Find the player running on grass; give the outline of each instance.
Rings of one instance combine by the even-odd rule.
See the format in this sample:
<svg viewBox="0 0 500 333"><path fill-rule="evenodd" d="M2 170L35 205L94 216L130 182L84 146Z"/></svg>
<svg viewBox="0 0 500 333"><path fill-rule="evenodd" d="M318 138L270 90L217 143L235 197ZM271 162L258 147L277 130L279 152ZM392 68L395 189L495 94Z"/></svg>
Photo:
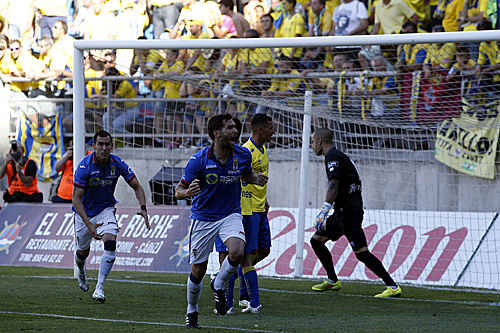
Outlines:
<svg viewBox="0 0 500 333"><path fill-rule="evenodd" d="M271 236L267 214L269 207L267 200L267 185L262 186L249 184L242 184L241 201L241 207L246 238L245 255L242 263L238 269L238 273L240 281L240 298L239 305L244 308L241 312L256 313L261 312L262 306L260 302L257 273L254 266L270 254ZM272 118L264 114L255 114L252 119L251 123L252 135L243 146L252 153L252 169L257 173L268 175L269 161L265 144L269 142L274 134L274 130ZM226 297L227 301L228 314L236 313L233 307L233 296L236 273L229 280ZM227 253L227 249L218 237L216 243L216 250L221 254Z"/></svg>
<svg viewBox="0 0 500 333"><path fill-rule="evenodd" d="M337 241L342 235L346 236L357 258L379 277L383 280L387 287L382 293L375 295L375 297L399 297L402 293L401 288L395 283L378 258L368 250L366 238L362 228L363 214L363 204L361 192L361 182L357 168L353 162L347 155L333 147L333 134L328 128L319 128L312 135L312 147L317 156L324 155L326 171L328 179L328 188L325 201L316 218L316 231L310 240L311 246L327 273L328 279L319 284L313 286L311 290L318 291L337 290L341 288L341 284L336 275L330 251L325 245L328 240ZM327 218L332 205L334 205L334 213Z"/></svg>
<svg viewBox="0 0 500 333"><path fill-rule="evenodd" d="M79 287L85 292L89 290L85 267L85 261L89 254L92 238L104 240L104 253L101 259L98 276L98 280L92 299L102 303L106 299L103 286L105 280L111 270L116 257L116 237L119 230L115 214L116 209L114 207L117 202L114 197L114 193L118 179L121 175L134 191L140 206L139 214L143 216L146 227L150 230L146 206L145 192L130 167L117 156L110 153L112 149L112 137L107 131L98 131L94 137L94 152L86 156L77 166L74 177L74 187L72 200L75 217L74 221L77 244L75 259L78 269L78 279Z"/></svg>
<svg viewBox="0 0 500 333"><path fill-rule="evenodd" d="M243 257L245 244L245 236L242 220L240 203L241 187L241 180L248 183L262 185L267 184L267 176L260 174L255 174L252 170L250 151L236 144L238 140L238 129L234 120L229 113L213 116L208 122L208 134L213 142L210 147L206 147L192 156L185 169L185 174L176 188L176 199L183 199L194 196L192 210L189 245L192 270L187 282L187 305L186 328L198 328L198 304L201 294L202 280L206 272L209 255L213 248L215 239L218 234L228 249L229 255L224 259L219 272L210 285L214 293L215 307L218 314L223 315L227 313L227 309L224 286L229 279L236 271Z"/></svg>

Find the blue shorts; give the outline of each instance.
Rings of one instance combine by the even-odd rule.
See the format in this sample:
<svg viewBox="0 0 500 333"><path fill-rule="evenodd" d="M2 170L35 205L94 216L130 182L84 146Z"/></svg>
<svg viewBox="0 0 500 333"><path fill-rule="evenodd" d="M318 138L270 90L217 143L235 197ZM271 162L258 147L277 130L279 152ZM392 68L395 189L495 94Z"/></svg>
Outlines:
<svg viewBox="0 0 500 333"><path fill-rule="evenodd" d="M270 229L268 220L266 212L258 212L251 215L243 215L243 224L245 232L246 244L245 249L245 253L251 253L259 249L267 248L271 248L271 240ZM217 235L215 242L216 252L228 252L227 248L220 238Z"/></svg>
<svg viewBox="0 0 500 333"><path fill-rule="evenodd" d="M243 216L243 224L245 232L246 244L245 249L245 253L251 253L259 249L267 249L271 247L271 237L269 224L266 212L255 212L250 216Z"/></svg>

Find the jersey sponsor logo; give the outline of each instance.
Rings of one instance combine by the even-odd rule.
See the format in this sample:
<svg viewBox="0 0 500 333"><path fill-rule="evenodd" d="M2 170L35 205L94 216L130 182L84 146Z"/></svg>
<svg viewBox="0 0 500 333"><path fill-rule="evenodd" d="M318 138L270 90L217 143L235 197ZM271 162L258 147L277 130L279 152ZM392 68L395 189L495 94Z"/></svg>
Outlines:
<svg viewBox="0 0 500 333"><path fill-rule="evenodd" d="M334 171L337 166L338 168L338 161L330 161L329 163L328 161L327 167L330 172L333 172Z"/></svg>
<svg viewBox="0 0 500 333"><path fill-rule="evenodd" d="M215 164L209 164L204 168L207 169L213 169L217 167Z"/></svg>
<svg viewBox="0 0 500 333"><path fill-rule="evenodd" d="M356 192L361 192L361 184L357 184L353 183L354 184L350 184L348 192L350 194Z"/></svg>
<svg viewBox="0 0 500 333"><path fill-rule="evenodd" d="M210 173L206 175L205 178L206 183L212 185L217 184L218 180L218 175L214 173Z"/></svg>
<svg viewBox="0 0 500 333"><path fill-rule="evenodd" d="M88 186L94 187L103 186L108 186L113 184L113 179L102 179L98 177L92 177L94 178L90 178L88 182Z"/></svg>
<svg viewBox="0 0 500 333"><path fill-rule="evenodd" d="M252 198L252 195L251 191L242 191L241 193L241 197L246 198L250 198L248 199Z"/></svg>

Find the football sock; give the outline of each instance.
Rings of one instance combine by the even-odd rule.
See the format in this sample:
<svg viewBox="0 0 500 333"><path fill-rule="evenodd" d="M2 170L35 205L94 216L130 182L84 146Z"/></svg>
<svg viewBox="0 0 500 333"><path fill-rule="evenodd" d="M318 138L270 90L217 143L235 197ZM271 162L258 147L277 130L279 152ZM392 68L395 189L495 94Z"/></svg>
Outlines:
<svg viewBox="0 0 500 333"><path fill-rule="evenodd" d="M249 293L250 299L250 306L254 308L258 307L260 305L259 292L258 283L258 279L256 271L254 267L252 266L248 266L250 267L245 267L242 269L244 274L245 280L248 286Z"/></svg>
<svg viewBox="0 0 500 333"><path fill-rule="evenodd" d="M198 312L198 304L201 294L202 285L202 281L197 281L197 280L192 274L188 277L187 286L187 298L188 304L187 309L187 313Z"/></svg>
<svg viewBox="0 0 500 333"><path fill-rule="evenodd" d="M249 299L247 287L243 273L241 266L239 266L238 269L238 275L240 287L240 300L245 299Z"/></svg>
<svg viewBox="0 0 500 333"><path fill-rule="evenodd" d="M380 278L382 279L387 286L397 286L395 282L384 267L380 260L376 257L369 251L365 251L358 253L356 253L356 257L362 262L374 273Z"/></svg>
<svg viewBox="0 0 500 333"><path fill-rule="evenodd" d="M86 257L85 257L77 253L75 255L75 262L77 265L80 271L84 271L83 270L85 266L85 263Z"/></svg>
<svg viewBox="0 0 500 333"><path fill-rule="evenodd" d="M237 277L237 275L235 272L230 278L228 284L228 286L226 292L226 297L227 309L230 309L234 304L234 291L235 281Z"/></svg>
<svg viewBox="0 0 500 333"><path fill-rule="evenodd" d="M229 279L237 270L238 263L231 263L228 255L224 260L222 264L219 272L214 282L214 288L217 290L224 288L224 285Z"/></svg>
<svg viewBox="0 0 500 333"><path fill-rule="evenodd" d="M102 286L104 282L111 270L115 260L116 256L116 255L115 251L110 251L104 250L104 253L101 259L98 276L98 285Z"/></svg>
<svg viewBox="0 0 500 333"><path fill-rule="evenodd" d="M330 251L328 249L324 243L313 238L311 238L310 242L313 249L316 255L320 261L323 267L326 271L329 279L334 283L338 281L338 278L335 272L333 263Z"/></svg>

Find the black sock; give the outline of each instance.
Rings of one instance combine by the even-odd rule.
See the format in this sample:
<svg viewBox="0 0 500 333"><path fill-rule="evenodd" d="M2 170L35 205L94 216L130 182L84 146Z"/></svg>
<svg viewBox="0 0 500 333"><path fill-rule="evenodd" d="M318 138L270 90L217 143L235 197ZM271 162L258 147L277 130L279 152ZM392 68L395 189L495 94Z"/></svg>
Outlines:
<svg viewBox="0 0 500 333"><path fill-rule="evenodd" d="M380 278L382 279L387 286L398 286L395 282L384 267L380 260L369 251L365 251L358 253L356 253L356 257L362 262Z"/></svg>
<svg viewBox="0 0 500 333"><path fill-rule="evenodd" d="M313 238L311 238L310 242L313 249L316 255L320 261L322 265L326 271L329 279L335 282L339 281L335 272L331 254L327 247L326 247L324 243Z"/></svg>
<svg viewBox="0 0 500 333"><path fill-rule="evenodd" d="M203 278L199 279L194 276L193 273L192 274L191 272L189 277L192 282L196 284L200 284Z"/></svg>

